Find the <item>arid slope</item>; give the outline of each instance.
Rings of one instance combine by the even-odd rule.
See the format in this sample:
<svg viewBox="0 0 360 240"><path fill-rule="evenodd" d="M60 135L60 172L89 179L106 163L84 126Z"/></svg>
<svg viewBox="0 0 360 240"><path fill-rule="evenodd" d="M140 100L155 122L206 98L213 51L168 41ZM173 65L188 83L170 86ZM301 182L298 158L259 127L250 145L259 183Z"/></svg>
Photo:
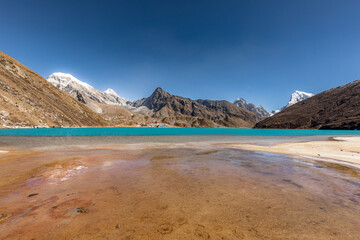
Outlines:
<svg viewBox="0 0 360 240"><path fill-rule="evenodd" d="M104 126L108 125L108 121L104 120L101 116L95 113L83 104L64 92L58 89L47 81L41 76L4 53L0 51L0 127L33 127L37 126L44 127L69 127L92 126Z"/></svg>
<svg viewBox="0 0 360 240"><path fill-rule="evenodd" d="M323 92L300 102L295 104L272 116L260 122L255 125L256 128L279 128L322 129L360 129L360 79L351 83L335 88Z"/></svg>

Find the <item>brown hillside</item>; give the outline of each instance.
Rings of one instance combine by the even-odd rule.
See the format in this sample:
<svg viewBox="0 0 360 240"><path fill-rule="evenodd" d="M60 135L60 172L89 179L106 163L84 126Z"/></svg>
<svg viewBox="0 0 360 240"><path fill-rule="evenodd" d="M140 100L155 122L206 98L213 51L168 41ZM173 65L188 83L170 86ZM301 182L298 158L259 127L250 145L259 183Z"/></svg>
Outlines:
<svg viewBox="0 0 360 240"><path fill-rule="evenodd" d="M276 114L260 122L255 125L256 128L299 128L322 129L356 129L360 130L360 80L348 84L328 90L291 106Z"/></svg>
<svg viewBox="0 0 360 240"><path fill-rule="evenodd" d="M58 89L47 81L41 76L4 53L0 51L0 127L12 127L16 126L25 127L33 127L37 126L44 127L69 127L92 126L104 126L109 125L107 121L84 105L69 95Z"/></svg>

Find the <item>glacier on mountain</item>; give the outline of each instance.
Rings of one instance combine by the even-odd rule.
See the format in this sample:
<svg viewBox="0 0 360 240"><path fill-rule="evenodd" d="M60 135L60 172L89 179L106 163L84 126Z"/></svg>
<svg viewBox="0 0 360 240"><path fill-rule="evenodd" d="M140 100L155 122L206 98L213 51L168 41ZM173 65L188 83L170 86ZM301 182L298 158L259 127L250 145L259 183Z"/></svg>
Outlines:
<svg viewBox="0 0 360 240"><path fill-rule="evenodd" d="M88 101L94 101L101 104L115 105L126 106L127 104L127 100L119 96L114 90L110 88L103 92L94 88L90 85L86 83L81 81L70 74L57 72L50 75L47 80L55 86L71 95L84 103Z"/></svg>
<svg viewBox="0 0 360 240"><path fill-rule="evenodd" d="M286 106L282 108L284 109L292 105L297 103L298 102L302 101L310 97L314 96L314 94L301 91L300 91L297 90L293 92L291 96L290 100Z"/></svg>
<svg viewBox="0 0 360 240"><path fill-rule="evenodd" d="M293 105L310 97L314 96L314 94L297 90L292 93L289 101L286 106L282 107L281 110L273 110L270 115L272 116L273 115L285 109L285 108L289 107Z"/></svg>

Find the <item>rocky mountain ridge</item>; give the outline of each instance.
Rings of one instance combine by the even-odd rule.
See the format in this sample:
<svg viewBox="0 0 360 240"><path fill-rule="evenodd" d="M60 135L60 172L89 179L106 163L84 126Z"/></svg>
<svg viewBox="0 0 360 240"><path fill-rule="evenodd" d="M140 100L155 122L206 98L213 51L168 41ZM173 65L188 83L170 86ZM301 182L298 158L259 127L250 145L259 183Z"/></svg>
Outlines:
<svg viewBox="0 0 360 240"><path fill-rule="evenodd" d="M242 98L239 98L235 100L233 104L240 107L248 110L254 113L261 119L263 119L270 116L270 115L261 105L257 107L252 103L247 103L247 101L246 100Z"/></svg>
<svg viewBox="0 0 360 240"><path fill-rule="evenodd" d="M239 107L227 101L203 100L191 100L191 99L173 95L158 87L148 98L144 98L131 103L131 106L136 107L145 107L153 111L153 117L169 124L174 124L179 126L202 127L252 127L255 122L258 121L258 117L253 113L245 109Z"/></svg>

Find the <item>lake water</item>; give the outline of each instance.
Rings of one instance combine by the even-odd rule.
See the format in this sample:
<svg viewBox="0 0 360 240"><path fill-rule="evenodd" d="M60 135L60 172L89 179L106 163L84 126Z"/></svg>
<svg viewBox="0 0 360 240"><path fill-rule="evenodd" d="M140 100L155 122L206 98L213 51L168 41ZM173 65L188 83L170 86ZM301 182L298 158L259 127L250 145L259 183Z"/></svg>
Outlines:
<svg viewBox="0 0 360 240"><path fill-rule="evenodd" d="M127 128L75 128L13 129L0 129L0 147L30 148L35 147L74 145L120 144L147 143L187 143L192 142L196 143L205 142L225 142L254 143L262 145L270 145L283 142L325 140L330 137L337 136L360 135L360 131L344 130L315 130L293 129L253 129L217 128Z"/></svg>
<svg viewBox="0 0 360 240"><path fill-rule="evenodd" d="M360 131L352 130L320 130L298 129L257 129L235 128L151 128L129 127L110 127L106 128L53 128L31 129L0 129L0 136L115 136L117 135L122 136L165 135L237 135L260 136L301 136L324 135L360 135Z"/></svg>

